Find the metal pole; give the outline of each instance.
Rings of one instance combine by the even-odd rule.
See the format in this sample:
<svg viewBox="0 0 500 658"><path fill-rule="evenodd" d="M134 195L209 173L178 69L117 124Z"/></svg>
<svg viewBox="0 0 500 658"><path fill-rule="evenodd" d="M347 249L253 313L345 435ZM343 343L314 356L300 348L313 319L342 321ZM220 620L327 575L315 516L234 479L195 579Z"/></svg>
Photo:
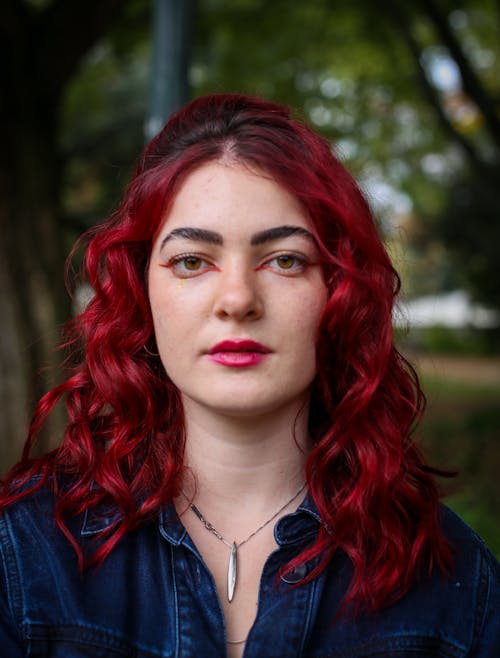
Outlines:
<svg viewBox="0 0 500 658"><path fill-rule="evenodd" d="M189 99L189 86L188 75L191 45L191 34L193 7L193 0L153 0L154 4L153 9L152 34L153 32L152 75L149 112L145 124L145 134L147 141L158 133L169 116L178 109Z"/></svg>

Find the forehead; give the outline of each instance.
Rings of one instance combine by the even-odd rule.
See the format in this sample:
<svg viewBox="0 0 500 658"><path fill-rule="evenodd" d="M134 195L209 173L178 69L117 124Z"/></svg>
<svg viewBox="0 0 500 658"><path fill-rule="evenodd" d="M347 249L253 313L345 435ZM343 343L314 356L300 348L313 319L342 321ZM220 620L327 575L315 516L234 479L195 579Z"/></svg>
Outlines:
<svg viewBox="0 0 500 658"><path fill-rule="evenodd" d="M189 174L182 183L174 198L171 206L165 216L159 234L161 235L177 227L190 226L216 229L221 232L228 233L235 231L248 234L282 224L310 227L311 223L306 211L296 197L265 173L251 169L243 164L231 164L212 162L203 165Z"/></svg>

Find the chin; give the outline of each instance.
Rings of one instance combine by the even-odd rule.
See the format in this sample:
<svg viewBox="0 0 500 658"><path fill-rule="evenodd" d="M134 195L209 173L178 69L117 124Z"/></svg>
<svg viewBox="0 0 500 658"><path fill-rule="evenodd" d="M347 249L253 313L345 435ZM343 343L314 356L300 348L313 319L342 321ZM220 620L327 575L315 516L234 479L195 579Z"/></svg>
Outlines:
<svg viewBox="0 0 500 658"><path fill-rule="evenodd" d="M204 403L204 406L208 409L218 414L236 418L254 418L257 416L265 415L275 410L277 406L265 401L258 402L246 400L244 402L241 400L234 403L228 402L227 397L225 400L218 402Z"/></svg>
<svg viewBox="0 0 500 658"><path fill-rule="evenodd" d="M254 421L259 417L273 415L291 408L298 410L303 407L309 397L309 387L306 391L302 390L288 396L268 396L261 390L253 396L248 390L231 391L221 395L213 396L209 399L191 398L197 403L216 414L230 418L248 419Z"/></svg>

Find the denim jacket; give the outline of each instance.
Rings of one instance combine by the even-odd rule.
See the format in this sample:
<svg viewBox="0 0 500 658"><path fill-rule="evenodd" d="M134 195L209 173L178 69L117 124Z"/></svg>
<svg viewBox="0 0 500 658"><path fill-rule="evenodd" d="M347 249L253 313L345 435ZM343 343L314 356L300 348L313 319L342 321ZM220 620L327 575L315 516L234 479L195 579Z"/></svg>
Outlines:
<svg viewBox="0 0 500 658"><path fill-rule="evenodd" d="M223 615L212 576L172 507L164 509L157 520L125 536L99 569L80 573L73 548L55 525L52 494L44 489L8 509L0 517L0 658L34 657L39 658L222 658L227 654ZM278 548L269 556L262 573L256 619L247 638L244 658L382 658L463 657L496 658L500 657L500 567L479 538L449 510L442 508L442 527L456 551L456 567L448 579L436 574L415 584L404 598L374 615L336 615L353 573L348 559L339 551L326 570L313 581L297 586L307 573L306 566L277 580L278 569L315 538L321 520L310 497L294 512L280 519L274 528ZM102 529L111 522L109 516L90 513L71 527L85 551L92 547Z"/></svg>

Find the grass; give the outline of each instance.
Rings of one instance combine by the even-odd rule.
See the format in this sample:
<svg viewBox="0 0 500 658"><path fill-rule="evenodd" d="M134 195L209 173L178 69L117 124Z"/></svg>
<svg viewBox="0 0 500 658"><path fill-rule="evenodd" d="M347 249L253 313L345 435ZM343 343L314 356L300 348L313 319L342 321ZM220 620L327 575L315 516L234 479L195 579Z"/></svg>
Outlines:
<svg viewBox="0 0 500 658"><path fill-rule="evenodd" d="M494 553L500 558L500 499L498 482L500 471L500 362L496 360L461 357L441 359L434 356L432 360L416 359L417 364L428 399L428 407L419 434L419 439L432 464L440 468L458 471L458 477L442 480L442 487L445 497L444 501L481 535Z"/></svg>

